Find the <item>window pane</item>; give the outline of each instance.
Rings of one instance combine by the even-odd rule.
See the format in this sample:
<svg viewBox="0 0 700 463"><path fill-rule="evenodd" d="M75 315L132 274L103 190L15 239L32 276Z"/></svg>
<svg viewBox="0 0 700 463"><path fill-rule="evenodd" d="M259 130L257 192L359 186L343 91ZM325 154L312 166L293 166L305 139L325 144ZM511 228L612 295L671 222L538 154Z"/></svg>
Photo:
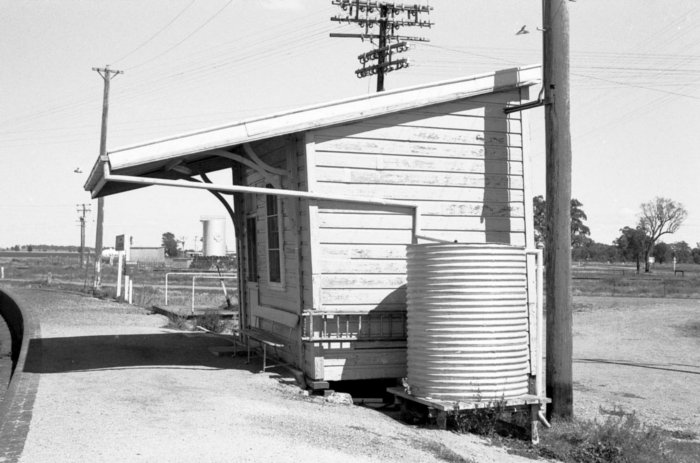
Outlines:
<svg viewBox="0 0 700 463"><path fill-rule="evenodd" d="M280 252L279 250L269 250L269 274L270 282L281 282Z"/></svg>
<svg viewBox="0 0 700 463"><path fill-rule="evenodd" d="M268 243L269 249L279 249L279 240L278 221L277 216L269 216L267 219Z"/></svg>
<svg viewBox="0 0 700 463"><path fill-rule="evenodd" d="M267 215L269 216L278 214L277 213L277 197L272 195L268 195L266 196L267 202Z"/></svg>
<svg viewBox="0 0 700 463"><path fill-rule="evenodd" d="M257 281L257 246L256 219L253 217L247 219L246 224L247 250L248 263L247 270L247 281Z"/></svg>
<svg viewBox="0 0 700 463"><path fill-rule="evenodd" d="M282 263L282 237L280 234L281 217L280 216L279 200L277 196L271 195L266 195L266 217L268 265L268 270L269 282L281 283ZM268 189L273 186L267 185Z"/></svg>

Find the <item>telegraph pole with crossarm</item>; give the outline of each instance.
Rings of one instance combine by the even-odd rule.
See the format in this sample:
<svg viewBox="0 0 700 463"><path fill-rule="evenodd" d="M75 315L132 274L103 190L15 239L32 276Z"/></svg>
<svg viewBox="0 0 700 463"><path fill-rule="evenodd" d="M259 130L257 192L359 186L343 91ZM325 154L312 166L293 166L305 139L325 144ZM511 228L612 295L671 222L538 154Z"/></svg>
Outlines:
<svg viewBox="0 0 700 463"><path fill-rule="evenodd" d="M570 127L569 43L569 20L567 0L543 0L543 85L545 110L546 162L546 210L545 215L548 226L546 249L545 276L547 319L546 341L547 351L546 376L546 394L553 399L547 410L549 417L556 416L566 419L573 418L572 354L573 350L572 331L570 206L571 198L572 158Z"/></svg>
<svg viewBox="0 0 700 463"><path fill-rule="evenodd" d="M77 211L79 215L79 219L81 231L80 240L80 268L87 264L84 257L85 253L85 230L86 224L85 220L86 216L90 211L89 205L84 203L80 204L77 204Z"/></svg>
<svg viewBox="0 0 700 463"><path fill-rule="evenodd" d="M330 20L341 23L356 24L365 30L360 34L330 33L330 37L367 39L374 44L374 39L378 41L377 48L357 56L363 67L355 71L358 78L377 75L377 92L384 91L384 75L389 72L409 67L409 61L405 58L394 59L394 55L407 51L409 41L428 42L427 38L398 35L398 29L404 27L430 27L434 24L419 18L422 13L429 14L433 7L425 5L408 5L369 0L333 0L332 4L341 8L347 14L343 16L333 16ZM376 34L372 31L375 27L379 30Z"/></svg>
<svg viewBox="0 0 700 463"><path fill-rule="evenodd" d="M107 162L106 149L107 125L109 103L110 80L118 74L123 74L123 71L115 70L110 69L108 64L103 68L92 68L92 70L98 72L103 79L104 83L103 103L101 133L100 148L100 161ZM101 257L103 242L104 203L104 198L99 196L98 201L96 230L95 249L95 275L93 285L93 289L98 290L101 284Z"/></svg>

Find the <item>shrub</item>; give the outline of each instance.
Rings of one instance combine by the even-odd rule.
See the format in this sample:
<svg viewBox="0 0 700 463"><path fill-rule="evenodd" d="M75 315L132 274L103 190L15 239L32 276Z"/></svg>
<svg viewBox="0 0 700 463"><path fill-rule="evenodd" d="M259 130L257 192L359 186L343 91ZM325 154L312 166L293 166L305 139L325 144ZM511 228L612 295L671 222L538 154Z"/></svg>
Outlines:
<svg viewBox="0 0 700 463"><path fill-rule="evenodd" d="M145 308L149 308L153 306L158 292L158 288L152 286L148 286L142 285L137 295L136 305Z"/></svg>
<svg viewBox="0 0 700 463"><path fill-rule="evenodd" d="M465 411L456 412L450 415L448 422L448 427L462 433L472 433L480 435L489 436L493 435L496 430L497 424L504 414L505 410L505 400L497 400L488 403L486 407Z"/></svg>
<svg viewBox="0 0 700 463"><path fill-rule="evenodd" d="M167 327L173 329L185 331L191 331L193 328L192 323L188 320L187 316L171 313L168 317L168 322Z"/></svg>
<svg viewBox="0 0 700 463"><path fill-rule="evenodd" d="M196 325L214 333L220 333L223 329L223 325L222 320L217 310L206 310L203 314L196 317Z"/></svg>
<svg viewBox="0 0 700 463"><path fill-rule="evenodd" d="M592 421L557 422L551 430L544 430L541 434L540 455L556 458L565 462L578 463L670 463L676 461L670 454L666 447L666 439L658 428L646 426L633 414L615 415L609 416L604 422Z"/></svg>

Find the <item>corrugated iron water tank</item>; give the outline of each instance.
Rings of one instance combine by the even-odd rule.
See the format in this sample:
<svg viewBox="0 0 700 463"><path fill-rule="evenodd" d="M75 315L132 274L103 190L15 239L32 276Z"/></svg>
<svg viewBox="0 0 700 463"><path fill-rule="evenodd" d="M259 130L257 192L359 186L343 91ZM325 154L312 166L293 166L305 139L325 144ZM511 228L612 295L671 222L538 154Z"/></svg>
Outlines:
<svg viewBox="0 0 700 463"><path fill-rule="evenodd" d="M526 256L524 248L506 245L490 244L431 243L409 245L407 253L408 262L407 305L407 380L413 396L444 400L469 401L487 399L515 398L528 393L528 381L529 367Z"/></svg>

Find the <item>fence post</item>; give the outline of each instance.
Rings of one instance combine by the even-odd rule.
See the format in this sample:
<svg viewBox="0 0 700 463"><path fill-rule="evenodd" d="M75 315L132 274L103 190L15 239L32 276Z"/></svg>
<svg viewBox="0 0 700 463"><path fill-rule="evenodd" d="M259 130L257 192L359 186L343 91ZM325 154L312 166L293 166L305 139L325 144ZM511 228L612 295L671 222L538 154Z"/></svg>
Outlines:
<svg viewBox="0 0 700 463"><path fill-rule="evenodd" d="M191 314L194 315L195 313L195 285L196 275L192 277L192 295Z"/></svg>

